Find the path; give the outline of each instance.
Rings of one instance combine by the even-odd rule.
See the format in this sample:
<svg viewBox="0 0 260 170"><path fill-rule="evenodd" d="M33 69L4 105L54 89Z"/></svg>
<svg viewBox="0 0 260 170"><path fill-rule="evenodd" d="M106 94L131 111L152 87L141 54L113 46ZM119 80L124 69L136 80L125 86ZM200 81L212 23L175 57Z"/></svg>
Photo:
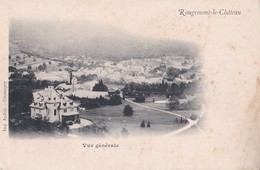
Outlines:
<svg viewBox="0 0 260 170"><path fill-rule="evenodd" d="M188 122L189 123L185 126L179 129L165 135L166 136L171 136L179 134L182 132L183 132L189 129L194 126L195 126L201 131L202 131L197 125L199 119L194 120L190 120L192 119L186 117L179 114L168 111L163 110L155 108L148 106L146 106L142 104L134 102L128 99L125 99L126 101L136 105L138 105L142 107L148 108L149 109L154 110L165 113L171 114L176 116L179 117L186 119ZM202 114L199 117L201 118L203 115L204 114L202 110Z"/></svg>

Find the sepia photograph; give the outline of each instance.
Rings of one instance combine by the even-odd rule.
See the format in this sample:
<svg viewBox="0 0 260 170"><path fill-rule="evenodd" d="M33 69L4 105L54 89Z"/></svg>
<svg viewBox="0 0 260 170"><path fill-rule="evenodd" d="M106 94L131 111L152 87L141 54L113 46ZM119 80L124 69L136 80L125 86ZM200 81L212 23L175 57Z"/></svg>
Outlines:
<svg viewBox="0 0 260 170"><path fill-rule="evenodd" d="M154 39L135 35L124 30L110 25L103 25L87 22L44 20L11 20L9 27L9 128L11 137L20 137L24 136L33 137L41 136L64 137L78 136L83 137L122 137L143 135L176 135L182 133L199 133L201 120L203 113L203 96L204 76L201 71L202 65L202 58L199 45L192 42L172 39Z"/></svg>

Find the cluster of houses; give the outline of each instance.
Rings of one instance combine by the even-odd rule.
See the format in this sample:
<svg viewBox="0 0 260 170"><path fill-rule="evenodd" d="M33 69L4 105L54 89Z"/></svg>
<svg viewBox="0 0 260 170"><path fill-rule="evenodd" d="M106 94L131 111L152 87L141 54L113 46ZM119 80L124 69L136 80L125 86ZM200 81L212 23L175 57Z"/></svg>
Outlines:
<svg viewBox="0 0 260 170"><path fill-rule="evenodd" d="M79 76L85 74L97 74L99 78L108 78L115 81L119 81L121 79L137 82L146 82L153 83L160 82L165 79L165 75L163 75L159 78L157 77L153 77L150 72L156 67L166 67L167 63L172 64L168 58L161 59L135 59L119 61L119 62L106 61L98 63L95 62L96 66L92 67L83 68L74 71L74 75L70 81L70 83L65 83L61 84L56 87L51 86L43 90L33 93L34 102L30 105L31 111L31 118L36 118L37 117L50 122L60 121L62 122L67 121L71 121L76 122L79 118L79 113L77 110L78 104L71 100L66 96L73 95L80 97L86 97L93 98L101 96L105 97L109 97L109 92L93 92L91 89L95 83L94 81L86 82L87 84L78 84L77 80L75 76ZM70 79L70 75L67 70L62 71L60 70L58 71L39 72L35 73L37 79L56 80L60 80L62 81ZM11 63L25 58L29 58L29 56L25 54L20 54L14 53L9 56ZM188 60L184 63L179 66L184 65L188 66L194 64ZM86 62L93 62L92 58L88 58ZM186 79L180 78L181 80L186 81ZM88 88L86 91L86 86L90 86ZM74 58L70 57L69 59ZM149 77L149 80L146 78Z"/></svg>

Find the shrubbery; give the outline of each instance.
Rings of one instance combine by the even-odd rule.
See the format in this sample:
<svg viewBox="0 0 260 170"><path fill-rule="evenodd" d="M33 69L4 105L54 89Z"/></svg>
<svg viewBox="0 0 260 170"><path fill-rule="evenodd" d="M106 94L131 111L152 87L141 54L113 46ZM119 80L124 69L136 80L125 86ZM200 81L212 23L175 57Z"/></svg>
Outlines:
<svg viewBox="0 0 260 170"><path fill-rule="evenodd" d="M166 104L167 107L171 110L176 110L178 107L180 103L179 102L178 98L175 96L173 96L169 98L169 103Z"/></svg>
<svg viewBox="0 0 260 170"><path fill-rule="evenodd" d="M145 103L145 96L140 94L136 96L134 100L134 102L143 103Z"/></svg>
<svg viewBox="0 0 260 170"><path fill-rule="evenodd" d="M109 99L105 98L101 96L98 98L93 99L91 98L83 98L85 97L81 98L76 96L69 96L69 98L75 101L79 101L81 103L80 106L85 108L87 109L91 109L96 108L101 106L112 105L118 105L122 104L122 101L120 96L118 95L114 95Z"/></svg>
<svg viewBox="0 0 260 170"><path fill-rule="evenodd" d="M125 117L126 116L132 116L134 111L133 110L131 106L130 105L126 105L123 111Z"/></svg>
<svg viewBox="0 0 260 170"><path fill-rule="evenodd" d="M201 101L197 98L195 99L194 99L190 101L189 101L186 103L181 104L178 108L180 110L200 110L202 108Z"/></svg>
<svg viewBox="0 0 260 170"><path fill-rule="evenodd" d="M109 133L108 127L106 123L101 121L94 123L93 124L89 126L85 126L81 128L78 129L78 132L81 134L87 135L102 136Z"/></svg>
<svg viewBox="0 0 260 170"><path fill-rule="evenodd" d="M11 133L17 133L15 132L22 133L32 133L32 132L44 134L58 134L63 135L67 134L68 129L67 125L60 122L52 122L54 123L49 122L39 119L33 119L28 115L17 115L9 119L9 129Z"/></svg>

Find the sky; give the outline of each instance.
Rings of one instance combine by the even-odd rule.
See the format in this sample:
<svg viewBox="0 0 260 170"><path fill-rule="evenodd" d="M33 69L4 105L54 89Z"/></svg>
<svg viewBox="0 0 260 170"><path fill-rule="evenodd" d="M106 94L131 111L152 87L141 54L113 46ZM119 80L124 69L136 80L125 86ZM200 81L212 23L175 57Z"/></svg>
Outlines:
<svg viewBox="0 0 260 170"><path fill-rule="evenodd" d="M179 0L175 1L167 0L162 1L150 0L131 1L129 0L122 1L116 0L111 0L107 1L103 0L98 1L90 0L56 0L55 2L43 0L44 1L28 0L23 1L21 0L14 0L9 6L9 14L11 18L15 18L33 20L74 20L72 21L80 20L86 22L109 25L112 25L131 33L145 37L154 38L173 39L189 41L201 42L205 41L203 33L208 29L204 26L208 24L208 17L197 17L196 20L189 17L180 16L178 10L182 8L193 9L207 9L207 4L204 3L205 8L201 7L202 0L196 1L199 3L193 4L186 0Z"/></svg>

